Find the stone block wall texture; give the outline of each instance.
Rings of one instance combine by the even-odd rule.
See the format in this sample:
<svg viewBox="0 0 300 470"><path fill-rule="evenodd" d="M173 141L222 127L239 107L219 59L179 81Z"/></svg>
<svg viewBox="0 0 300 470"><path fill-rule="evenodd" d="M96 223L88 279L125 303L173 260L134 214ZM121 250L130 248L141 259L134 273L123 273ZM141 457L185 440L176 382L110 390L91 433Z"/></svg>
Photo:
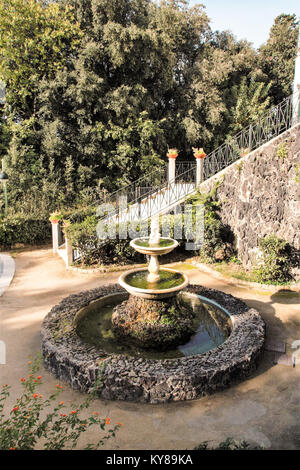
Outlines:
<svg viewBox="0 0 300 470"><path fill-rule="evenodd" d="M258 247L259 239L271 234L286 240L296 249L300 250L300 123L292 128L236 162L211 179L201 185L200 191L209 192L217 181L224 180L217 190L217 195L221 205L220 215L223 222L229 225L235 236L238 255L244 266L252 267L260 257ZM286 149L286 157L277 156L277 150L283 143Z"/></svg>

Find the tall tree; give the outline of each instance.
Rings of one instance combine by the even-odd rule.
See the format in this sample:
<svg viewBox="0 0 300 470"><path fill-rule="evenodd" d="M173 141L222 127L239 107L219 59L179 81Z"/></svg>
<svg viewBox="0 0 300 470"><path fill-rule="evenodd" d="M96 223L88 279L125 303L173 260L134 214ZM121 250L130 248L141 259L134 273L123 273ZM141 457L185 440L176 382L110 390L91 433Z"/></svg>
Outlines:
<svg viewBox="0 0 300 470"><path fill-rule="evenodd" d="M101 181L104 187L111 190L161 165L160 156L166 153L168 145L175 145L183 148L186 143L183 122L186 110L185 95L188 84L190 70L204 40L204 33L207 28L207 18L198 8L188 9L185 2L164 1L158 6L147 0L124 0L115 3L107 0L72 0L78 14L77 18L85 32L83 44L78 56L73 62L73 70L60 71L51 83L45 82L41 96L43 104L41 114L44 129L43 150L46 155L55 156L58 165L63 166L63 159L72 154L76 173L81 172L80 181L88 185Z"/></svg>
<svg viewBox="0 0 300 470"><path fill-rule="evenodd" d="M39 109L38 98L40 81L54 78L57 71L68 65L74 58L83 34L75 21L70 7L64 8L57 3L40 0L1 0L0 7L0 78L5 84L6 91L5 102L1 108L0 137L0 151L4 154L8 153L6 160L7 171L10 176L8 183L8 193L13 205L20 207L33 192L34 188L42 192L42 182L45 171L49 166L43 167L40 155L40 128L37 116Z"/></svg>
<svg viewBox="0 0 300 470"><path fill-rule="evenodd" d="M244 76L239 86L236 85L232 87L232 96L233 94L235 104L229 111L233 119L233 122L230 127L230 133L236 133L251 123L264 115L270 106L271 99L268 95L271 84L267 84L263 82L252 80L248 84L247 77Z"/></svg>
<svg viewBox="0 0 300 470"><path fill-rule="evenodd" d="M0 7L0 77L6 85L6 102L10 107L11 112L20 119L31 117L36 105L35 100L40 80L44 78L49 79L70 60L77 49L82 33L74 21L70 7L62 8L58 3L48 2L41 0L1 0Z"/></svg>
<svg viewBox="0 0 300 470"><path fill-rule="evenodd" d="M281 14L276 18L272 27L270 33L267 43L259 48L259 58L262 70L266 75L271 83L270 95L271 95L275 104L277 104L292 93L292 86L294 75L295 60L297 51L298 30L299 24L295 14L291 15L287 14Z"/></svg>
<svg viewBox="0 0 300 470"><path fill-rule="evenodd" d="M232 111L237 107L238 95L237 91L244 80L248 82L261 80L261 73L257 65L257 55L251 44L244 40L238 42L229 31L217 32L211 34L205 45L204 52L197 57L192 72L192 82L188 91L190 98L189 104L190 106L189 115L186 119L187 134L195 146L204 146L209 151L223 143L227 134L235 131L234 126L235 118Z"/></svg>
<svg viewBox="0 0 300 470"><path fill-rule="evenodd" d="M7 151L9 144L10 136L10 132L9 128L5 114L4 107L5 109L6 95L5 84L4 82L0 80L0 159L2 159L7 152Z"/></svg>

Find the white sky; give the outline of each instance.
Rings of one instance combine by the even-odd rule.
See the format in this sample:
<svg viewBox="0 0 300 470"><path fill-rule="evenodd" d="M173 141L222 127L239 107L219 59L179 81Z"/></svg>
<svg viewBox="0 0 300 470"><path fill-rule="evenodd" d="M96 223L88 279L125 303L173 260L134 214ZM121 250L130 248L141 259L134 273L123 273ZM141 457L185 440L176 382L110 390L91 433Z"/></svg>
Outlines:
<svg viewBox="0 0 300 470"><path fill-rule="evenodd" d="M206 12L211 21L211 26L213 30L221 30L219 31L229 30L239 39L246 39L254 44L252 45L257 48L268 39L269 31L276 17L280 14L295 14L300 18L300 0L253 0L249 1L227 0L204 0L200 1L194 0L190 0L189 3L191 6L195 4L202 4L206 6Z"/></svg>

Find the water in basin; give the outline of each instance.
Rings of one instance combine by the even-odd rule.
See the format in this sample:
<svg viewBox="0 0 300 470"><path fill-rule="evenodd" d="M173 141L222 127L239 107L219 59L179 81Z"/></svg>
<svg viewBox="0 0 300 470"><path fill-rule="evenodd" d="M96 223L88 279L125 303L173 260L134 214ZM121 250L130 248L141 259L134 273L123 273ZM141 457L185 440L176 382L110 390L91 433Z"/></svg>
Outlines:
<svg viewBox="0 0 300 470"><path fill-rule="evenodd" d="M230 318L225 312L216 306L202 301L195 296L192 299L184 294L179 294L180 302L187 303L192 307L195 313L195 334L184 344L180 345L175 349L162 352L163 351L148 350L140 349L128 343L122 343L115 337L111 327L111 318L114 307L127 298L129 294L120 294L119 297L113 296L104 303L101 299L92 303L80 311L80 314L76 322L76 332L83 341L107 353L112 353L123 354L128 356L141 357L153 359L169 359L200 354L204 353L219 346L227 339L230 334L232 326Z"/></svg>
<svg viewBox="0 0 300 470"><path fill-rule="evenodd" d="M147 279L149 275L149 271L145 270L132 272L125 276L124 281L129 285L133 287L143 289L157 290L161 290L170 289L182 285L185 281L184 276L179 272L170 271L161 269L158 273L160 277L156 282L150 283Z"/></svg>
<svg viewBox="0 0 300 470"><path fill-rule="evenodd" d="M173 239L165 238L160 238L159 242L158 243L154 245L150 245L149 242L149 238L139 238L134 242L136 246L138 246L148 248L152 247L157 248L163 248L168 247L174 245L174 241Z"/></svg>

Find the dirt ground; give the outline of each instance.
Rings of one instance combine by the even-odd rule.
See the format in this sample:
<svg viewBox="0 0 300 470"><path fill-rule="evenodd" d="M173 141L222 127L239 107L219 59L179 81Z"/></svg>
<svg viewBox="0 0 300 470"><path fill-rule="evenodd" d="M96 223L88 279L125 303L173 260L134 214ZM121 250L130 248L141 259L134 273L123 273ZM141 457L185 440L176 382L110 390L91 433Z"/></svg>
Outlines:
<svg viewBox="0 0 300 470"><path fill-rule="evenodd" d="M209 445L214 445L230 437L273 449L300 449L300 363L295 367L291 367L292 342L300 339L300 293L287 293L274 294L245 287L232 286L221 280L217 280L197 269L191 269L186 265L182 265L191 282L224 291L242 299L250 306L256 308L265 320L268 341L286 343L286 355L281 364L275 364L278 353L266 350L259 368L251 378L224 391L193 401L156 405L106 401L98 400L92 404L91 411L98 411L101 415L110 417L112 424L119 421L123 423L115 438L108 441L103 448L120 450L131 449L192 449L203 441L209 441ZM63 261L49 249L42 248L15 254L16 273L10 286L0 298L0 339L6 343L7 355L6 365L0 365L0 384L6 383L14 387L9 401L12 407L22 389L20 380L27 372L27 361L41 349L40 327L42 320L52 307L69 294L118 281L119 273L85 274L66 271ZM40 390L45 396L56 388L57 379L42 369L43 383ZM64 383L64 388L60 400L80 403L84 397L81 393L74 391ZM89 430L81 438L78 448L84 448L88 442L94 442L100 437Z"/></svg>

